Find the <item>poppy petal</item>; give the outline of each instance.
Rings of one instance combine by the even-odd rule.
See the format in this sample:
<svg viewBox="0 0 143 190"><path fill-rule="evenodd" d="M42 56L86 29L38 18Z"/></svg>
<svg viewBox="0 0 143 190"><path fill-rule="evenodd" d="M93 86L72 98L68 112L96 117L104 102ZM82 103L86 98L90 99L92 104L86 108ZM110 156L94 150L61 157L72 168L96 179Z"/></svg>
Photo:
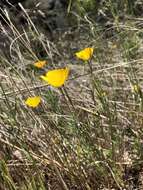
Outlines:
<svg viewBox="0 0 143 190"><path fill-rule="evenodd" d="M38 68L43 68L47 63L47 61L43 60L45 61L38 61L34 63L34 66Z"/></svg>
<svg viewBox="0 0 143 190"><path fill-rule="evenodd" d="M26 105L30 107L33 107L34 108L38 106L41 101L41 97L37 96L33 96L35 97L28 97L25 102Z"/></svg>
<svg viewBox="0 0 143 190"><path fill-rule="evenodd" d="M82 60L87 61L90 59L91 59L91 58L93 54L94 49L90 47L88 48L86 48L76 53L75 52L76 57Z"/></svg>
<svg viewBox="0 0 143 190"><path fill-rule="evenodd" d="M54 87L61 87L63 84L64 86L64 84L68 77L69 73L69 68L66 68L62 69L57 69L49 71L46 73L46 76L42 76L40 77L50 85Z"/></svg>

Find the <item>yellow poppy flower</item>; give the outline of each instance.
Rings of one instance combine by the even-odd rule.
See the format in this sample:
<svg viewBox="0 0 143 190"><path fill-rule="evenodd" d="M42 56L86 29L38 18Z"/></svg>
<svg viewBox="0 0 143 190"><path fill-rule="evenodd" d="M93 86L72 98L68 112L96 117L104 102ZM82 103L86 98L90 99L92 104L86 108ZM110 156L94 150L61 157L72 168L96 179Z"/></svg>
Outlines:
<svg viewBox="0 0 143 190"><path fill-rule="evenodd" d="M34 108L38 106L41 101L41 97L37 96L33 96L35 97L28 97L26 101L25 100L25 104L29 106L29 107L33 107Z"/></svg>
<svg viewBox="0 0 143 190"><path fill-rule="evenodd" d="M93 54L94 49L91 47L87 48L86 48L76 53L75 52L76 57L82 60L87 61L90 59L91 59L91 58Z"/></svg>
<svg viewBox="0 0 143 190"><path fill-rule="evenodd" d="M69 68L66 67L65 69L57 69L49 71L46 73L46 76L42 76L40 77L50 85L54 87L60 87L64 84L68 77L69 73Z"/></svg>
<svg viewBox="0 0 143 190"><path fill-rule="evenodd" d="M38 61L34 63L34 66L38 68L42 68L46 65L47 61L43 60L45 61Z"/></svg>

